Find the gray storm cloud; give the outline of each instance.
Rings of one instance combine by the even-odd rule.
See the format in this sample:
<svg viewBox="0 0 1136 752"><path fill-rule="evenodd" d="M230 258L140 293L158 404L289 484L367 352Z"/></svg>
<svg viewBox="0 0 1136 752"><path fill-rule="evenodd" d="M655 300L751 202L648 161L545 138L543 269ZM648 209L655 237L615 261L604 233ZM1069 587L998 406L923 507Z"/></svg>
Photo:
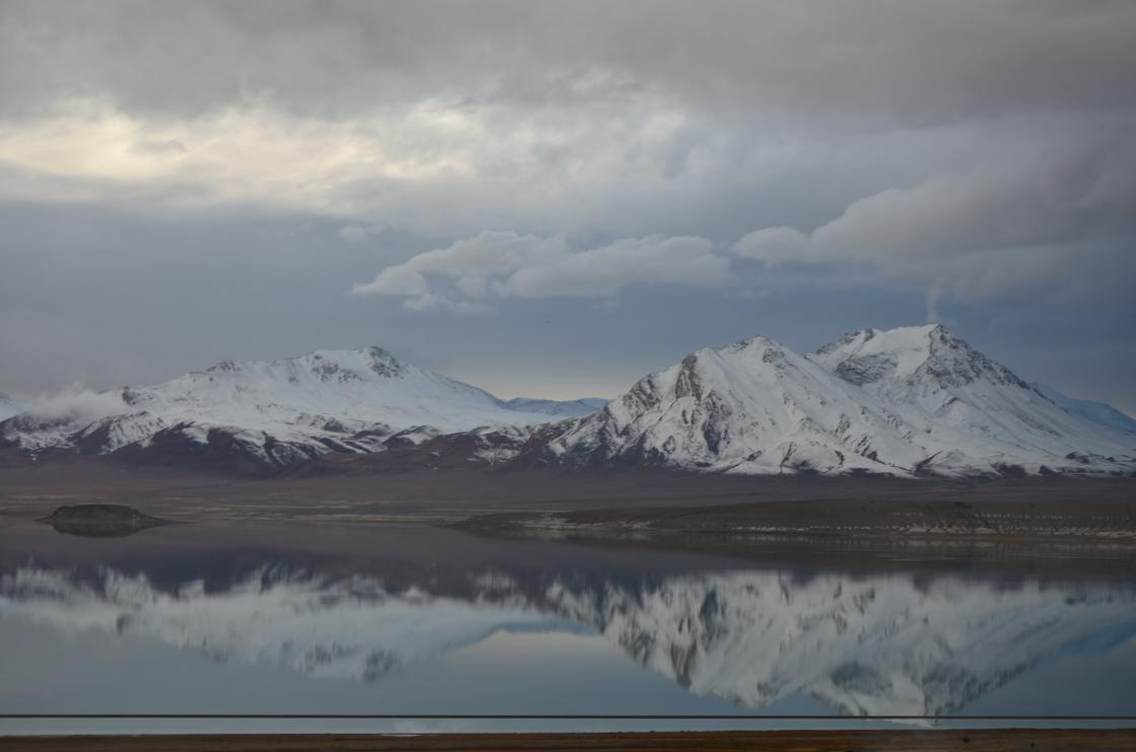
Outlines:
<svg viewBox="0 0 1136 752"><path fill-rule="evenodd" d="M1103 141L1106 148L1073 155L1034 154L1030 159L971 168L966 173L933 178L909 188L892 188L855 200L836 218L807 233L785 225L760 229L743 236L733 247L736 255L773 264L817 264L861 261L875 265L883 274L934 282L938 297L947 281L970 293L988 294L1060 280L1084 261L1087 248L1098 258L1106 258L1110 249L1122 248L1118 266L1132 268L1127 247L1136 230L1131 208L1136 206L1136 143L1131 130L1125 129L1115 137Z"/></svg>
<svg viewBox="0 0 1136 752"><path fill-rule="evenodd" d="M977 4L888 2L858 3L728 0L713 5L665 0L661 2L449 1L390 4L285 0L269 4L205 1L171 4L158 12L140 0L77 3L54 0L10 0L2 5L5 22L0 28L0 84L8 111L29 112L57 98L108 94L128 109L186 113L262 97L301 111L343 112L420 97L422 91L453 90L465 98L509 98L529 105L624 98L629 92L654 86L677 91L684 98L726 108L754 106L785 111L857 113L873 120L891 117L916 125L1032 109L1113 111L1132 77L1134 10L1130 3L1092 0L1071 5L1053 0L1007 0Z"/></svg>
<svg viewBox="0 0 1136 752"><path fill-rule="evenodd" d="M1135 403L1131 289L1136 196L1136 3L1111 1L1007 0L979 3L753 1L689 2L521 1L387 3L289 0L268 3L0 0L0 389L27 392L82 380L100 385L155 380L225 357L269 357L321 346L403 345L412 352L426 340L476 372L509 341L521 352L555 335L573 357L623 363L610 381L621 384L642 363L659 366L689 348L734 336L783 333L804 348L859 325L888 326L967 315L1002 342L1021 342L1025 361L1043 366L1056 345L1021 336L1039 330L1091 351L1053 361L1094 363L1087 392ZM637 327L619 330L595 312L616 299ZM454 331L451 318L425 312L475 313L496 311Z"/></svg>

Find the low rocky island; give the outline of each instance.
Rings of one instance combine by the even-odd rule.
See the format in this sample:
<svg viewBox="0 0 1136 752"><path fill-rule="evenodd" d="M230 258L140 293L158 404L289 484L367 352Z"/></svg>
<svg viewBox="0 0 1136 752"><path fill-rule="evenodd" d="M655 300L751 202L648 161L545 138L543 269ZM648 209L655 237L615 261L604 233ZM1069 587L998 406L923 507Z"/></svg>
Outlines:
<svg viewBox="0 0 1136 752"><path fill-rule="evenodd" d="M121 537L133 534L152 527L169 524L167 520L145 514L129 506L116 504L81 504L62 506L40 521L50 525L58 532L66 534L94 537Z"/></svg>

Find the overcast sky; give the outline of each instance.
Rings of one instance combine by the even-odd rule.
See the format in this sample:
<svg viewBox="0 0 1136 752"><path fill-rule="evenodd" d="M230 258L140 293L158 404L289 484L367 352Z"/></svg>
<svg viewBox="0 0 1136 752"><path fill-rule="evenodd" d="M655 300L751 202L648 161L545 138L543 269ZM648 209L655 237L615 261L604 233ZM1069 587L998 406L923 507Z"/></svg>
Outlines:
<svg viewBox="0 0 1136 752"><path fill-rule="evenodd" d="M315 349L375 345L506 396L614 396L639 376L698 347L763 334L808 351L848 330L940 321L1023 376L1136 413L1136 4L1130 0L670 2L144 2L0 1L0 390L33 394L77 383L95 387L159 381L219 360L281 357Z"/></svg>

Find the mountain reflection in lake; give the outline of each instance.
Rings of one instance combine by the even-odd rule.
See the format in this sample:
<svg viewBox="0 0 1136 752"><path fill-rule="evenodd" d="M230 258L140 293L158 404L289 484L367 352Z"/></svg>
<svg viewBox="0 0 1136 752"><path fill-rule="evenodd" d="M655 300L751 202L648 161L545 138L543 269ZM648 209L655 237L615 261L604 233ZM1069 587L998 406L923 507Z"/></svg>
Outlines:
<svg viewBox="0 0 1136 752"><path fill-rule="evenodd" d="M208 575L134 563L25 561L0 575L0 639L6 647L0 670L0 712L359 713L828 713L848 715L1077 714L1136 712L1136 587L1128 583L993 581L942 574L811 572L751 568L739 562L624 570L588 563L589 550L576 549L573 560L552 566L504 559L442 572L435 552L417 567L403 560L388 575L372 561L355 573L338 561L326 571L282 558L250 563L259 556L240 556L220 574L213 559Z"/></svg>

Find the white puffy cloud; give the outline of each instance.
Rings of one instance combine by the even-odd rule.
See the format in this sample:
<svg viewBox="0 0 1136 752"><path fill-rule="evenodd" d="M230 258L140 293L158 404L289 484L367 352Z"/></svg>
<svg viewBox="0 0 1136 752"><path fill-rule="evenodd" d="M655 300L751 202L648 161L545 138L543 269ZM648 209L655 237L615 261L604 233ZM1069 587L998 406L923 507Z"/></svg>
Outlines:
<svg viewBox="0 0 1136 752"><path fill-rule="evenodd" d="M515 297L526 298L613 298L628 285L643 284L719 287L730 283L730 259L714 253L713 243L705 238L653 236L620 240L594 248L575 251L562 236L543 237L509 232L494 231L459 240L447 247L421 253L402 263L386 267L371 282L355 285L354 294L406 297L405 306L411 310L447 309L465 312L480 310L492 299Z"/></svg>

